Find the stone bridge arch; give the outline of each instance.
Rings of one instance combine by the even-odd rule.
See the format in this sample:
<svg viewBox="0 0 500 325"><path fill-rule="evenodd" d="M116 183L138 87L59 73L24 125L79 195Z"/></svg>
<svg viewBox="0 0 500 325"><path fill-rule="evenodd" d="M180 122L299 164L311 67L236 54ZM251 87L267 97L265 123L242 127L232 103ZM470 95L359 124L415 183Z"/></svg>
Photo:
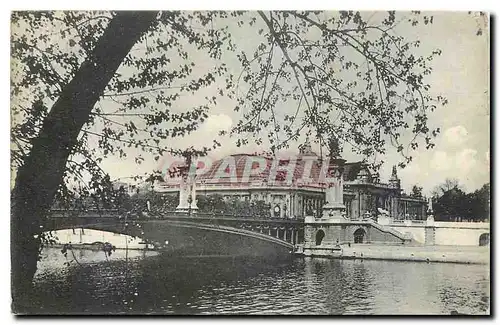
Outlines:
<svg viewBox="0 0 500 325"><path fill-rule="evenodd" d="M489 245L490 241L490 234L488 233L482 233L479 237L479 246L485 246Z"/></svg>
<svg viewBox="0 0 500 325"><path fill-rule="evenodd" d="M164 248L168 251L179 254L225 255L240 256L256 256L289 255L293 250L293 245L283 240L262 233L233 227L195 222L162 219L144 220L119 220L115 218L68 218L50 218L45 231L75 228L84 228L105 231L133 236L160 243L170 243Z"/></svg>
<svg viewBox="0 0 500 325"><path fill-rule="evenodd" d="M315 236L316 246L320 246L322 243L325 236L325 233L323 229L319 229L318 231L317 229Z"/></svg>
<svg viewBox="0 0 500 325"><path fill-rule="evenodd" d="M70 228L47 231L44 233L51 233L52 237L62 244L70 243L76 245L83 245L87 247L98 247L99 244L108 242L119 249L127 248L134 249L152 248L152 245L147 246L147 241L144 240L143 236L131 236L122 232L114 232L101 229L92 229L92 227L85 227L83 228Z"/></svg>
<svg viewBox="0 0 500 325"><path fill-rule="evenodd" d="M363 238L362 239L362 243L369 243L370 241L370 227L366 225L362 224L352 224L354 225L349 225L345 227L345 237L344 241L346 242L353 243L359 243L359 239Z"/></svg>
<svg viewBox="0 0 500 325"><path fill-rule="evenodd" d="M359 227L354 231L352 235L353 237L353 243L366 243L367 241L367 233L363 227Z"/></svg>

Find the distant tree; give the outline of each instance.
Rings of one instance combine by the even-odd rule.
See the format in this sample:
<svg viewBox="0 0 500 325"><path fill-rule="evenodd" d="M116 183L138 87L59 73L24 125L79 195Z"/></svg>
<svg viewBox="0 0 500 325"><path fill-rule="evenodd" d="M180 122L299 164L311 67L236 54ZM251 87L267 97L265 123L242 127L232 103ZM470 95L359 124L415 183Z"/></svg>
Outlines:
<svg viewBox="0 0 500 325"><path fill-rule="evenodd" d="M226 206L226 213L235 216L248 216L250 212L249 209L250 203L247 201L243 201L236 197L233 197L226 201L225 200Z"/></svg>
<svg viewBox="0 0 500 325"><path fill-rule="evenodd" d="M214 195L197 195L197 205L200 213L221 214L225 214L227 208L223 198L221 195L216 194Z"/></svg>
<svg viewBox="0 0 500 325"><path fill-rule="evenodd" d="M263 218L267 218L270 216L271 210L271 205L262 200L258 200L256 201L252 201L250 209L252 215Z"/></svg>
<svg viewBox="0 0 500 325"><path fill-rule="evenodd" d="M253 201L247 200L243 201L238 198L232 198L225 201L221 195L198 195L197 198L199 211L200 213L223 214L227 214L237 216L269 217L270 213L270 204L260 200Z"/></svg>
<svg viewBox="0 0 500 325"><path fill-rule="evenodd" d="M462 188L459 183L459 180L454 178L447 178L444 183L441 184L437 186L433 189L431 194L434 198L438 197L442 195L446 192L452 189L460 189Z"/></svg>
<svg viewBox="0 0 500 325"><path fill-rule="evenodd" d="M468 208L468 214L470 219L476 221L482 221L490 219L490 199L491 201L490 184L488 183L472 193L467 194Z"/></svg>
<svg viewBox="0 0 500 325"><path fill-rule="evenodd" d="M147 211L147 202L150 202L151 213L154 215L160 215L164 213L170 212L175 210L178 205L178 193L173 194L167 193L160 193L153 191L144 191L132 195L131 199L134 203L134 206L136 213L140 214L143 212Z"/></svg>
<svg viewBox="0 0 500 325"><path fill-rule="evenodd" d="M447 180L445 183L436 188L436 193L442 193L434 197L433 207L436 218L436 220L453 221L479 221L488 220L490 217L490 183L484 185L479 189L471 193L465 193L461 188L460 184L455 180Z"/></svg>
<svg viewBox="0 0 500 325"><path fill-rule="evenodd" d="M455 186L453 189L447 190L433 202L433 207L435 215L435 219L439 221L459 221L466 217L467 213L465 209L466 203L466 194L462 190Z"/></svg>
<svg viewBox="0 0 500 325"><path fill-rule="evenodd" d="M127 211L131 209L132 208L130 195L126 191L124 186L120 186L114 203L118 207L119 211Z"/></svg>

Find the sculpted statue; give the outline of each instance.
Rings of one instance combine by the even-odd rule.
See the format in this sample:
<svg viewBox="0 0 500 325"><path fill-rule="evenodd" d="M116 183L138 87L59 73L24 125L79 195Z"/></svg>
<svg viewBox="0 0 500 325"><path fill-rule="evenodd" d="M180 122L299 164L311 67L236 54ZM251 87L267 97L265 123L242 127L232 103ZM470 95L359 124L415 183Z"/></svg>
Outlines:
<svg viewBox="0 0 500 325"><path fill-rule="evenodd" d="M329 142L329 153L331 158L335 158L340 156L340 146L338 138L336 136L332 135Z"/></svg>
<svg viewBox="0 0 500 325"><path fill-rule="evenodd" d="M397 172L395 164L392 168L392 178L397 178Z"/></svg>

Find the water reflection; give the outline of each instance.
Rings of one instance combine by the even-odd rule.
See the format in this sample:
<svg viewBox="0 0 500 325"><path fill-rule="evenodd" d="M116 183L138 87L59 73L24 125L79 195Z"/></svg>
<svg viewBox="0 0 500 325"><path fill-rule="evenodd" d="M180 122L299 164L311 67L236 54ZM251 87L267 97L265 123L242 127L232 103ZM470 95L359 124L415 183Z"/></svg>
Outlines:
<svg viewBox="0 0 500 325"><path fill-rule="evenodd" d="M299 258L275 262L255 259L199 257L174 258L153 253L117 251L107 260L103 252L75 251L76 262L64 265L67 261L57 249L47 249L35 279L36 290L30 311L38 313L60 313L205 314L368 314L449 314L452 310L475 314L487 312L489 304L489 267L482 265L434 264L398 262Z"/></svg>

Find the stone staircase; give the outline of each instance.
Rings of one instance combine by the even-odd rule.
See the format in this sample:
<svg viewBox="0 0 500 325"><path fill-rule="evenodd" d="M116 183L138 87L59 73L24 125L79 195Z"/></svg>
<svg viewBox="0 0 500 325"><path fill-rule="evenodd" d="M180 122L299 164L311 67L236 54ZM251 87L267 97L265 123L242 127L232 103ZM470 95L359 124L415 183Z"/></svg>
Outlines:
<svg viewBox="0 0 500 325"><path fill-rule="evenodd" d="M412 235L405 234L398 231L389 226L381 225L374 221L369 221L369 223L373 228L377 229L382 232L391 234L393 236L397 238L405 243L411 243L413 239Z"/></svg>

